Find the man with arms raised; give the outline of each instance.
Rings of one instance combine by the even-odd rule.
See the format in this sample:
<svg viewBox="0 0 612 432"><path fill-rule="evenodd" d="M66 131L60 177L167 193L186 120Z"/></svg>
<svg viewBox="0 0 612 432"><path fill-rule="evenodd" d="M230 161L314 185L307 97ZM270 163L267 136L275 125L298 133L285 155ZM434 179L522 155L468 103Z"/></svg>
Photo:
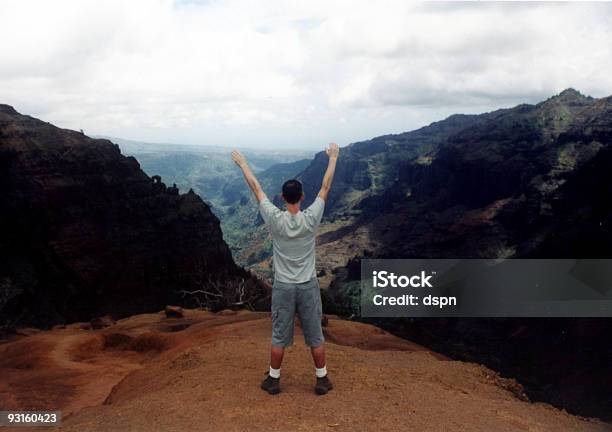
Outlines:
<svg viewBox="0 0 612 432"><path fill-rule="evenodd" d="M323 179L321 188L314 202L304 211L299 210L304 197L301 183L294 179L286 181L282 188L282 197L285 203L286 211L279 210L267 197L250 169L244 156L237 151L232 151L232 159L241 169L247 183L259 202L259 209L263 219L270 229L273 242L273 254L274 282L272 292L272 335L270 367L268 377L261 383L261 388L271 394L278 394L280 390L280 370L285 348L293 344L294 318L296 311L299 317L306 344L310 347L315 366L316 383L315 392L320 395L326 394L333 386L327 375L323 335L321 325L322 311L320 289L316 275L315 264L315 238L332 182L339 153L339 146L333 142L326 151L329 158L328 166Z"/></svg>

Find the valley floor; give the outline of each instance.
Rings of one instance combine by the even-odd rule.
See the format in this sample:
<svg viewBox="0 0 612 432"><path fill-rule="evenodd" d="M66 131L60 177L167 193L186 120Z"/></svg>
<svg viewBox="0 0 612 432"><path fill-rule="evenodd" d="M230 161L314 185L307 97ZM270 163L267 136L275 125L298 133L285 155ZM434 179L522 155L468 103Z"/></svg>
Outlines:
<svg viewBox="0 0 612 432"><path fill-rule="evenodd" d="M0 406L5 410L54 409L63 411L62 431L300 431L386 431L606 431L610 427L598 421L573 416L545 404L525 402L520 387L514 381L503 379L483 366L449 360L412 343L395 337L373 326L330 318L326 328L329 370L335 387L327 396L316 396L313 391L314 373L308 351L297 328L296 345L287 351L281 381L283 393L271 397L258 388L267 369L270 326L269 314L225 311L216 314L203 311L187 310L184 318L168 318L162 313L133 316L101 330L90 330L79 324L14 338L0 345Z"/></svg>

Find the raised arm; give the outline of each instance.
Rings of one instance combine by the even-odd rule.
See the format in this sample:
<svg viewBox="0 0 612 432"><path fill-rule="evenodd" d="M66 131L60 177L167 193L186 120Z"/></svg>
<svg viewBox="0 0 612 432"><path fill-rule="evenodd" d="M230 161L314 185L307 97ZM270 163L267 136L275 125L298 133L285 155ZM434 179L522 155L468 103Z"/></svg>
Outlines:
<svg viewBox="0 0 612 432"><path fill-rule="evenodd" d="M331 143L327 149L326 148L326 153L329 158L328 162L328 166L324 175L321 188L317 196L321 198L325 201L327 201L329 191L331 187L335 171L337 159L339 154L339 146L335 143Z"/></svg>
<svg viewBox="0 0 612 432"><path fill-rule="evenodd" d="M245 158L239 151L235 150L231 152L232 159L240 168L248 185L255 195L258 201L261 201L266 198L266 194L263 191L258 181L252 172Z"/></svg>

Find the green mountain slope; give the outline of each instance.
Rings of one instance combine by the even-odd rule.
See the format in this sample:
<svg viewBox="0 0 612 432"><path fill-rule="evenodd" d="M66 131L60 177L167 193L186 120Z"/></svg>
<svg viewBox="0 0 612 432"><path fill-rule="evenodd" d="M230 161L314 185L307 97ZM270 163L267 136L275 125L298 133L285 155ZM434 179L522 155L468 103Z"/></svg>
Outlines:
<svg viewBox="0 0 612 432"><path fill-rule="evenodd" d="M261 221L258 215L257 204L243 179L242 174L230 158L230 149L221 147L146 143L110 138L121 147L123 153L136 157L144 171L151 176L159 175L166 184L174 184L182 191L193 190L207 202L220 221L224 237L237 261L241 264L248 264L260 261L270 256L271 251L266 232L260 229ZM277 204L281 205L278 195L283 182L301 172L309 163L313 152L297 150L286 150L282 151L243 149L244 153L266 192Z"/></svg>

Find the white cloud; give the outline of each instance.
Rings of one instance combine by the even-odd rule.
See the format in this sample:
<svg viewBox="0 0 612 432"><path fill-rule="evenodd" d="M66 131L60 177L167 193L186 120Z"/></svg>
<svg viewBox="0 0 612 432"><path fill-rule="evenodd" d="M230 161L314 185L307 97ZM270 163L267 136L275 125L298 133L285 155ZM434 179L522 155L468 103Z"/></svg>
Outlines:
<svg viewBox="0 0 612 432"><path fill-rule="evenodd" d="M4 0L0 2L0 102L14 105L18 110L70 128L83 128L89 134L104 134L136 139L172 142L279 146L285 143L315 147L331 139L344 143L381 134L407 130L456 112L477 112L520 103L537 101L570 86L597 97L612 94L612 60L611 5L590 3L413 3L402 1L329 1L213 0L208 1L134 0Z"/></svg>

